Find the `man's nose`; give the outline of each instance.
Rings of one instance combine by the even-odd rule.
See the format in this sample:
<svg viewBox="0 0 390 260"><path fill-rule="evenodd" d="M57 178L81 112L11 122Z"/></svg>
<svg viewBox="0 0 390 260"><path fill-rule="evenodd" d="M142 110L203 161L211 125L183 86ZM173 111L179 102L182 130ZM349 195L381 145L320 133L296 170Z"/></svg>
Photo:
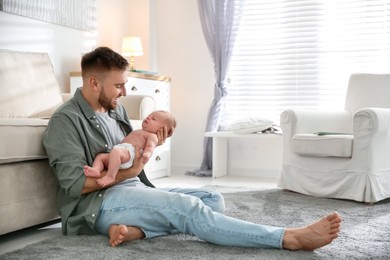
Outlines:
<svg viewBox="0 0 390 260"><path fill-rule="evenodd" d="M121 91L123 96L126 96L127 95L126 88L125 86L122 86Z"/></svg>

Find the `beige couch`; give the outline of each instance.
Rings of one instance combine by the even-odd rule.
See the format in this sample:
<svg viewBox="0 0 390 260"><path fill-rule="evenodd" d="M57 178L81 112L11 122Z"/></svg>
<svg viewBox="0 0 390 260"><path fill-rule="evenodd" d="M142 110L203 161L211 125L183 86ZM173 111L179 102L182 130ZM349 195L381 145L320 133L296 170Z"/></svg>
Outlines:
<svg viewBox="0 0 390 260"><path fill-rule="evenodd" d="M70 97L70 94L61 94L49 57L46 53L35 53L0 50L0 182L0 235L28 227L48 222L59 218L56 208L56 195L58 183L48 164L47 156L42 145L42 135L47 125L48 120L55 109ZM128 96L121 99L127 110L133 124L137 129L140 125L140 120L156 108L152 97L142 96Z"/></svg>

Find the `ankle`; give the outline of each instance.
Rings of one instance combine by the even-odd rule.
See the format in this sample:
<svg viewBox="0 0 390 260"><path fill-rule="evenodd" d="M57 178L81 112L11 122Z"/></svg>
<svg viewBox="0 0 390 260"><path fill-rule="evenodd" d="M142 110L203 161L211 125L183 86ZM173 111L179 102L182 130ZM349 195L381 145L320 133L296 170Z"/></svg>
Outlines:
<svg viewBox="0 0 390 260"><path fill-rule="evenodd" d="M282 243L282 247L283 249L294 250L299 250L300 248L300 244L298 240L295 235L295 233L298 231L294 229L286 229L285 232Z"/></svg>

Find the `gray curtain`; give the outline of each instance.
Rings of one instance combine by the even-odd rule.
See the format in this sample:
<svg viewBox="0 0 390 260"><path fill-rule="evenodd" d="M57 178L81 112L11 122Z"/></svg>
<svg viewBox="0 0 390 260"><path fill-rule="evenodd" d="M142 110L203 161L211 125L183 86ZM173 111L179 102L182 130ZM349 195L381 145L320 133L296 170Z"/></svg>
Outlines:
<svg viewBox="0 0 390 260"><path fill-rule="evenodd" d="M230 61L231 55L239 25L240 17L244 4L244 0L198 0L198 6L202 28L206 42L214 64L215 75L216 81L214 87L214 97L209 112L206 128L206 132L214 131L218 131L220 123L220 112L221 101L227 94L225 85L226 75ZM204 139L204 154L200 169L191 172L187 172L187 174L199 176L211 176L212 164L212 139L207 137Z"/></svg>

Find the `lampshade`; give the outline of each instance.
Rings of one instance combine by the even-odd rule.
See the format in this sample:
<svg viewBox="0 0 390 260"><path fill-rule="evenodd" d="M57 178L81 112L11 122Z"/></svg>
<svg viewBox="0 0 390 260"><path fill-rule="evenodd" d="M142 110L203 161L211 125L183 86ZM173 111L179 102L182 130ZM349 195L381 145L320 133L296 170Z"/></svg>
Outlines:
<svg viewBox="0 0 390 260"><path fill-rule="evenodd" d="M142 42L140 37L124 37L122 43L122 55L125 56L133 57L136 56L142 56L143 54Z"/></svg>

